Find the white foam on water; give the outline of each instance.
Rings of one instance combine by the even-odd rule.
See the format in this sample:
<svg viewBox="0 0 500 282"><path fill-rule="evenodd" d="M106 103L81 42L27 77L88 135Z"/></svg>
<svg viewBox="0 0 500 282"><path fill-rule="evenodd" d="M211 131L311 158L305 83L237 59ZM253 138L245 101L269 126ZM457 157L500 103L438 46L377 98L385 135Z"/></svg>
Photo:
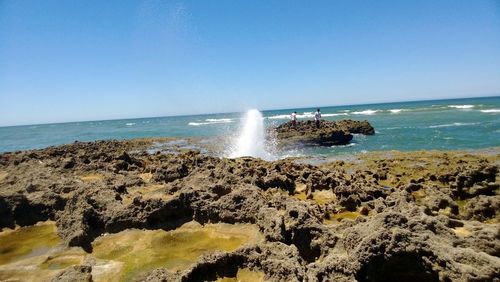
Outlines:
<svg viewBox="0 0 500 282"><path fill-rule="evenodd" d="M456 123L446 124L436 125L428 126L428 128L439 128L446 127L463 126L476 125L480 123L466 123L454 122Z"/></svg>
<svg viewBox="0 0 500 282"><path fill-rule="evenodd" d="M390 109L389 111L394 114L395 114L399 113L403 111L403 109Z"/></svg>
<svg viewBox="0 0 500 282"><path fill-rule="evenodd" d="M350 114L346 113L334 113L330 114L326 113L328 114L322 114L322 117L326 117L341 116L346 116Z"/></svg>
<svg viewBox="0 0 500 282"><path fill-rule="evenodd" d="M333 148L341 148L352 147L357 145L357 143L349 143L345 145L336 145L330 146Z"/></svg>
<svg viewBox="0 0 500 282"><path fill-rule="evenodd" d="M233 121L232 119L228 118L221 118L219 119L208 119L204 120L207 122L218 123L229 123Z"/></svg>
<svg viewBox="0 0 500 282"><path fill-rule="evenodd" d="M372 115L378 112L378 110L372 110L368 109L370 110L358 111L352 112L352 114L361 115Z"/></svg>
<svg viewBox="0 0 500 282"><path fill-rule="evenodd" d="M273 116L267 117L269 119L289 119L292 117L289 115L277 115Z"/></svg>
<svg viewBox="0 0 500 282"><path fill-rule="evenodd" d="M231 158L243 157L245 156L256 157L264 159L272 159L272 155L266 150L266 136L263 116L258 110L254 109L247 111L243 120L242 128L230 154Z"/></svg>
<svg viewBox="0 0 500 282"><path fill-rule="evenodd" d="M485 110L480 110L481 112L486 113L499 113L500 111L500 109L487 109Z"/></svg>
<svg viewBox="0 0 500 282"><path fill-rule="evenodd" d="M474 107L474 105L448 105L449 108L464 109L469 109Z"/></svg>
<svg viewBox="0 0 500 282"><path fill-rule="evenodd" d="M126 123L126 126L132 126L136 124L137 123Z"/></svg>
<svg viewBox="0 0 500 282"><path fill-rule="evenodd" d="M215 124L230 123L234 121L233 119L227 118L222 118L220 119L205 119L205 121L203 122L189 122L188 125L194 126L198 126Z"/></svg>

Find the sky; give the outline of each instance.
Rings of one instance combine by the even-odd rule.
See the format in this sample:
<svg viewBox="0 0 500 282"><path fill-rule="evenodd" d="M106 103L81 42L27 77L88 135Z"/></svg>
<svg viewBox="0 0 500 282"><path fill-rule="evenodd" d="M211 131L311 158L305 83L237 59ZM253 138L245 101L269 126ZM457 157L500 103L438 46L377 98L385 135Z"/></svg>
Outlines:
<svg viewBox="0 0 500 282"><path fill-rule="evenodd" d="M267 0L168 1L164 0L130 1L0 0L0 126L58 122L242 111L249 108L270 109L371 103L380 102L500 95L500 0L439 0L389 1L329 0L325 1Z"/></svg>

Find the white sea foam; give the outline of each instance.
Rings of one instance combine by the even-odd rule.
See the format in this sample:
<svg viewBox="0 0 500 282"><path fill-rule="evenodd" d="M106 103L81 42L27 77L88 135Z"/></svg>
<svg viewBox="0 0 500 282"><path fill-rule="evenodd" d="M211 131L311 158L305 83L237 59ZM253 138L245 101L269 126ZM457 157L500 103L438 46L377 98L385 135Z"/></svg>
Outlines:
<svg viewBox="0 0 500 282"><path fill-rule="evenodd" d="M349 143L345 145L336 145L330 146L333 148L341 148L348 147L352 147L357 145L357 143Z"/></svg>
<svg viewBox="0 0 500 282"><path fill-rule="evenodd" d="M215 124L230 123L234 121L233 119L227 118L222 118L220 119L205 119L205 121L203 122L189 122L188 125L194 126L198 126Z"/></svg>
<svg viewBox="0 0 500 282"><path fill-rule="evenodd" d="M404 110L402 109L390 109L389 111L394 114L400 113L400 112Z"/></svg>
<svg viewBox="0 0 500 282"><path fill-rule="evenodd" d="M476 125L480 123L466 123L454 122L456 123L446 124L436 125L428 126L428 128L439 128L446 127L463 126Z"/></svg>
<svg viewBox="0 0 500 282"><path fill-rule="evenodd" d="M292 117L289 115L277 115L273 116L267 117L269 119L289 119Z"/></svg>
<svg viewBox="0 0 500 282"><path fill-rule="evenodd" d="M474 107L474 105L448 105L449 108L464 109L469 109Z"/></svg>
<svg viewBox="0 0 500 282"><path fill-rule="evenodd" d="M322 114L322 117L326 117L341 116L346 116L350 114L347 113L334 113L330 114Z"/></svg>
<svg viewBox="0 0 500 282"><path fill-rule="evenodd" d="M136 124L137 123L126 123L126 126L132 126Z"/></svg>
<svg viewBox="0 0 500 282"><path fill-rule="evenodd" d="M481 112L486 113L499 113L500 111L500 109L487 109L485 110L480 110Z"/></svg>
<svg viewBox="0 0 500 282"><path fill-rule="evenodd" d="M220 123L228 123L233 121L232 119L228 118L222 118L220 119L208 119L204 120L207 122Z"/></svg>
<svg viewBox="0 0 500 282"><path fill-rule="evenodd" d="M368 109L370 110L358 111L352 112L352 114L361 115L372 115L376 113L377 112L379 111L377 110L372 110Z"/></svg>

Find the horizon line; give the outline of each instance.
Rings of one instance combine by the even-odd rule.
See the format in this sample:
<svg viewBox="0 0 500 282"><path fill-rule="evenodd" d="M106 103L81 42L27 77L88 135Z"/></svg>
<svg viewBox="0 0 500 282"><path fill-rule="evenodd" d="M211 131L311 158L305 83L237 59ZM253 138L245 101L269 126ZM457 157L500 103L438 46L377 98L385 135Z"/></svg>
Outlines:
<svg viewBox="0 0 500 282"><path fill-rule="evenodd" d="M484 96L474 96L447 98L430 99L416 100L404 100L381 102L366 103L354 104L341 104L335 105L317 106L312 106L284 108L264 109L259 111L263 112L288 110L297 109L320 108L356 106L370 105L391 104L405 102L411 103L414 102L439 101L451 100L468 99L472 99L491 98L500 97L500 93L493 94ZM0 125L0 128L17 127L60 124L81 123L91 122L114 121L128 120L147 119L158 118L181 117L210 115L232 114L241 113L242 112L236 111L231 112L219 112L211 113L189 114L185 114L158 116L139 117L121 118L102 119L69 121L37 123L29 124L5 125Z"/></svg>

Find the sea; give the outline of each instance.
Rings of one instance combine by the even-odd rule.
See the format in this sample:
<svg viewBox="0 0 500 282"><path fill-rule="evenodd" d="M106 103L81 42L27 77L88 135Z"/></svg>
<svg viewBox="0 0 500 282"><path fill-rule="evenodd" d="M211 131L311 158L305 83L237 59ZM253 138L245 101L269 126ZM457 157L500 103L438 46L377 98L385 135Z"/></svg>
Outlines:
<svg viewBox="0 0 500 282"><path fill-rule="evenodd" d="M491 97L387 103L320 107L323 119L332 121L344 119L368 120L376 130L376 134L372 136L355 135L351 144L340 146L303 148L293 152L285 152L282 156L305 156L309 155L330 156L390 150L410 151L419 150L469 150L482 149L500 146L500 96ZM0 127L0 152L36 149L79 141L91 141L107 139L130 139L144 137L162 137L197 138L209 140L234 136L241 128L244 113L221 113L213 114L93 121ZM291 112L297 111L299 120L312 120L315 107L313 108L299 108L261 111L266 127L275 126L289 120Z"/></svg>

